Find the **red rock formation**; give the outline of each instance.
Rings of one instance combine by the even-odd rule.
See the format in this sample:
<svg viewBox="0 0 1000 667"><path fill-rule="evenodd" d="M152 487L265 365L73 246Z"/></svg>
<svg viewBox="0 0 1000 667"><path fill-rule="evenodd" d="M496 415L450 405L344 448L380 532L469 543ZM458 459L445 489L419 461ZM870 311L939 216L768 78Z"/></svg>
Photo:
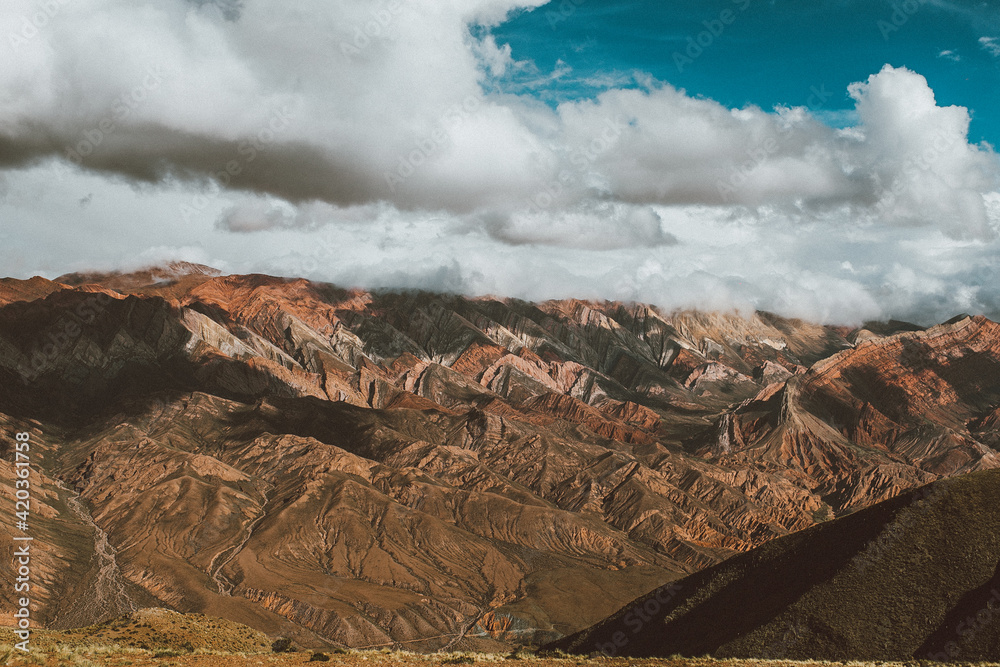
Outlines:
<svg viewBox="0 0 1000 667"><path fill-rule="evenodd" d="M5 281L0 286L0 424L30 424L46 437L51 453L41 460L49 488L66 487L46 506L57 509L76 493L95 523L60 511L62 526L40 517L55 559L41 571L41 621L94 620L120 604L171 606L356 646L420 640L416 647L434 649L467 632L465 641L542 641L595 622L646 590L731 555L939 477L996 465L1000 326L979 317L921 332L879 335L853 348L837 330L763 314L662 313L651 306L572 301L529 304L513 300L350 291L312 282L259 276L220 276L200 267L176 267L119 275L65 276L58 281ZM103 533L115 563L101 562L105 573L68 586L56 563L89 563ZM64 612L85 598L115 601L82 609L78 619Z"/></svg>

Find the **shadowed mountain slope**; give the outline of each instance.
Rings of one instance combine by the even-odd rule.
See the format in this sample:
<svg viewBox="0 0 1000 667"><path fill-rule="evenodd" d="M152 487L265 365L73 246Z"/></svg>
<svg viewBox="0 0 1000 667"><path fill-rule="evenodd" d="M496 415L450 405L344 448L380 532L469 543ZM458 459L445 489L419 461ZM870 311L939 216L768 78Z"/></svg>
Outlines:
<svg viewBox="0 0 1000 667"><path fill-rule="evenodd" d="M697 655L799 659L905 660L912 658L971 661L1000 659L1000 490L1000 471L992 470L938 482L836 520L783 537L637 599L601 623L551 645L574 652L602 651L614 655L642 656Z"/></svg>

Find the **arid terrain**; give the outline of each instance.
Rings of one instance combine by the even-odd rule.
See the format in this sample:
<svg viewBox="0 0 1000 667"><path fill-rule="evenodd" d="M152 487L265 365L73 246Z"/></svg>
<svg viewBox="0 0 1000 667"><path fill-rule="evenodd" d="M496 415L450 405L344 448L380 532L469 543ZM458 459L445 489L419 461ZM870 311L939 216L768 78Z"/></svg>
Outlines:
<svg viewBox="0 0 1000 667"><path fill-rule="evenodd" d="M32 467L33 602L36 624L58 630L107 621L146 607L225 618L312 649L473 650L506 655L516 645L542 645L583 631L646 595L752 549L819 533L837 516L861 521L859 511L936 481L1000 467L1000 325L981 317L961 317L927 330L895 321L851 329L785 319L769 314L667 313L648 305L577 301L527 302L421 293L374 293L263 275L227 276L197 265L175 265L134 273L0 281L0 430L3 446L0 537L8 558L14 534L13 433L30 432ZM983 563L1000 557L991 541L961 586L978 586ZM0 592L5 610L14 608L12 574L4 569ZM851 532L851 549L863 550L868 532ZM834 561L797 562L796 568L833 568Z"/></svg>
<svg viewBox="0 0 1000 667"><path fill-rule="evenodd" d="M1000 485L1000 470L991 470L940 481L847 516L775 540L638 599L598 625L547 646L573 653L597 652L628 656L711 655L716 657L902 661L913 658L938 661L995 660L1000 653Z"/></svg>
<svg viewBox="0 0 1000 667"><path fill-rule="evenodd" d="M294 645L284 652L274 652L272 642L250 629L209 617L154 610L147 610L130 618L72 631L47 630L34 633L30 653L24 654L12 648L13 636L0 628L0 661L11 666L78 667L217 667L274 666L325 663L350 667L430 667L458 665L520 665L526 667L623 667L627 665L642 667L806 667L835 664L858 667L916 667L927 662L818 662L771 659L753 660L673 657L653 659L574 655L556 651L541 652L519 649L504 653L451 652L445 653L417 653L386 649L361 651L350 649L306 650ZM961 664L983 667L994 663L967 662ZM199 640L212 637L209 644Z"/></svg>

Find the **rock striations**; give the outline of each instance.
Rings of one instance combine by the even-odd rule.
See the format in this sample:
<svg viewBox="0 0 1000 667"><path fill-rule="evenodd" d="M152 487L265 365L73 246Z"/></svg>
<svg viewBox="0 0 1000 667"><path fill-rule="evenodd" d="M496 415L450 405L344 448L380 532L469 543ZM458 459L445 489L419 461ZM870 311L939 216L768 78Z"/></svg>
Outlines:
<svg viewBox="0 0 1000 667"><path fill-rule="evenodd" d="M615 656L648 657L711 655L718 658L759 658L772 660L907 661L914 659L968 663L1000 659L1000 512L1000 469L939 481L847 516L786 536L640 597L597 625L550 645L577 653L597 652Z"/></svg>
<svg viewBox="0 0 1000 667"><path fill-rule="evenodd" d="M416 293L373 293L263 275L225 276L196 265L177 265L135 273L0 281L0 432L29 431L35 444L32 527L39 553L35 595L39 621L58 627L98 622L130 608L155 607L220 616L310 645L480 647L551 641L588 627L650 590L768 542L942 478L999 466L1000 324L972 317L926 330L851 332L758 313L744 316L691 312L665 313L646 305L565 301L541 303ZM14 496L9 438L4 435L0 507L11 516ZM8 604L13 586L3 585L0 596Z"/></svg>

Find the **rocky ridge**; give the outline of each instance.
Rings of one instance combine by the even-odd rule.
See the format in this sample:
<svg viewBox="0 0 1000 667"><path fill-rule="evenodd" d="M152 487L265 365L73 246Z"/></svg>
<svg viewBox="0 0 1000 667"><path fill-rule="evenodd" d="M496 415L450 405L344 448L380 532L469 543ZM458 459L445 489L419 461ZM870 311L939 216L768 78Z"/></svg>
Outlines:
<svg viewBox="0 0 1000 667"><path fill-rule="evenodd" d="M1000 326L982 318L966 318L925 331L853 332L763 314L664 313L649 305L565 301L541 303L420 293L375 293L261 275L223 276L205 267L179 265L135 273L0 281L0 429L33 433L37 465L35 533L42 552L37 587L42 621L66 625L82 599L115 599L121 605L213 614L303 641L355 646L403 645L412 648L546 641L581 630L645 592L772 540L934 480L998 466L996 450ZM3 476L0 505L13 512L11 475ZM72 623L105 621L113 610L96 608ZM70 508L75 501L87 510L92 523ZM95 589L118 581L114 597ZM82 579L67 572L94 571Z"/></svg>

